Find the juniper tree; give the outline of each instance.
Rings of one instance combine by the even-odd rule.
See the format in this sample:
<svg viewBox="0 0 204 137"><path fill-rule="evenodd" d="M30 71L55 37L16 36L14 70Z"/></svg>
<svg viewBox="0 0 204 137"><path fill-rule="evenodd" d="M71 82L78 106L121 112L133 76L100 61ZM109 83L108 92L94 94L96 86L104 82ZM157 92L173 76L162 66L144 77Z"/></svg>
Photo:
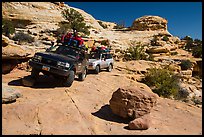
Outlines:
<svg viewBox="0 0 204 137"><path fill-rule="evenodd" d="M87 27L83 17L79 12L72 8L68 8L70 9L66 9L62 11L62 15L64 19L68 21L67 24L67 25L70 29L75 30L79 32L84 32L82 33L89 35L90 33L88 29L89 27L88 25Z"/></svg>

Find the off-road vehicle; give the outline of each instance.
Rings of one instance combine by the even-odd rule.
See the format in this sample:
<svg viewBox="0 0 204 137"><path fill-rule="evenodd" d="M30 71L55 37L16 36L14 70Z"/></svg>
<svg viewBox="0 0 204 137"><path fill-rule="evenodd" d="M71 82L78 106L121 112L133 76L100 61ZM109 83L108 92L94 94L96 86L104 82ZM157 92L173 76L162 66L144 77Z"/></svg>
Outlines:
<svg viewBox="0 0 204 137"><path fill-rule="evenodd" d="M34 57L29 61L29 65L32 67L31 76L32 78L37 79L39 75L40 71L41 72L45 75L51 75L58 79L61 83L63 86L67 86L70 87L75 79L75 75L77 75L79 80L82 81L85 79L87 73L88 61L85 50L83 48L77 47L77 43L78 42L74 41L68 45L62 44L60 43L55 46L53 46L45 51L46 52L39 52L35 53Z"/></svg>
<svg viewBox="0 0 204 137"><path fill-rule="evenodd" d="M89 55L88 63L89 62L88 70L94 70L97 75L102 69L107 69L108 72L111 72L113 68L114 61L111 54L109 52L105 52L98 50L100 51L95 52L91 52Z"/></svg>

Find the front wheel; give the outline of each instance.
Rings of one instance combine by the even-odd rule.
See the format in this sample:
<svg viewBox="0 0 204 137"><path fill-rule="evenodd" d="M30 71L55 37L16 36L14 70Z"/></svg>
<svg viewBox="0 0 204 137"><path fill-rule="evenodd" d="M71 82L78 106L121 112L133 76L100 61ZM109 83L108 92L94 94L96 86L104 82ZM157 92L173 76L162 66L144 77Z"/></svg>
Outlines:
<svg viewBox="0 0 204 137"><path fill-rule="evenodd" d="M32 68L31 75L32 78L36 78L35 79L39 77L39 71L36 69Z"/></svg>
<svg viewBox="0 0 204 137"><path fill-rule="evenodd" d="M83 81L86 77L87 73L87 70L86 67L82 73L78 75L78 79L81 81Z"/></svg>
<svg viewBox="0 0 204 137"><path fill-rule="evenodd" d="M100 68L98 64L95 69L95 73L98 74L100 72Z"/></svg>
<svg viewBox="0 0 204 137"><path fill-rule="evenodd" d="M113 68L113 66L114 65L110 64L107 69L108 72L111 72Z"/></svg>
<svg viewBox="0 0 204 137"><path fill-rule="evenodd" d="M70 70L68 78L67 76L63 82L63 85L69 87L71 86L74 80L75 76L75 74L73 70Z"/></svg>

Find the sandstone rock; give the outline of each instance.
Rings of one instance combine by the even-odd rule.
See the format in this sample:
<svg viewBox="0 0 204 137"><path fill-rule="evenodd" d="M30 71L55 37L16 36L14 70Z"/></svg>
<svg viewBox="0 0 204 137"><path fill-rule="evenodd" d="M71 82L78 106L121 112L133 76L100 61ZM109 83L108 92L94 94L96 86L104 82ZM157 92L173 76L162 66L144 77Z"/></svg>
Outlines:
<svg viewBox="0 0 204 137"><path fill-rule="evenodd" d="M143 86L139 87L126 87L118 88L118 90L114 92L110 101L110 107L113 113L120 116L124 118L129 118L133 119L138 118L146 114L150 113L150 111L155 104L156 104L158 95L153 93L149 87L146 87L146 88Z"/></svg>
<svg viewBox="0 0 204 137"><path fill-rule="evenodd" d="M141 17L135 20L133 23L131 28L135 30L143 31L148 30L162 30L166 31L167 29L167 22L169 22L165 19L161 17L157 16L145 16Z"/></svg>
<svg viewBox="0 0 204 137"><path fill-rule="evenodd" d="M154 53L166 53L171 51L166 47L153 47L148 49L145 51L148 53L156 54Z"/></svg>
<svg viewBox="0 0 204 137"><path fill-rule="evenodd" d="M149 128L151 123L150 115L148 114L145 115L139 118L137 118L129 122L128 126L130 129L141 130L145 130Z"/></svg>
<svg viewBox="0 0 204 137"><path fill-rule="evenodd" d="M7 85L3 83L2 84L2 104L7 103L15 102L17 98L22 97L22 95L19 91L15 89L10 87Z"/></svg>
<svg viewBox="0 0 204 137"><path fill-rule="evenodd" d="M9 42L9 38L3 35L2 36L2 47L3 47L7 46Z"/></svg>
<svg viewBox="0 0 204 137"><path fill-rule="evenodd" d="M21 46L16 44L15 45L13 41L9 39L5 36L1 35L3 36L2 39L2 43L4 43L4 47L2 47L2 59L18 59L25 58L31 54L33 54L32 52L34 51L30 50L24 46L24 49L23 46ZM8 40L5 40L6 39Z"/></svg>

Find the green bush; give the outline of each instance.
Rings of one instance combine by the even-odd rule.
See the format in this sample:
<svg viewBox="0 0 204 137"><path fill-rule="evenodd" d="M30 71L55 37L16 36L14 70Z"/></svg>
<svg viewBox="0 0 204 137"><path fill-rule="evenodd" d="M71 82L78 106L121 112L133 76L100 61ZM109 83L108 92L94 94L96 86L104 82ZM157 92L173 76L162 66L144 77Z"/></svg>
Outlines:
<svg viewBox="0 0 204 137"><path fill-rule="evenodd" d="M157 45L158 37L157 35L154 35L153 39L151 40L151 44L152 46L156 46Z"/></svg>
<svg viewBox="0 0 204 137"><path fill-rule="evenodd" d="M30 43L34 42L34 38L28 34L26 34L22 32L18 32L18 34L17 32L13 38L13 40L21 42L26 42Z"/></svg>
<svg viewBox="0 0 204 137"><path fill-rule="evenodd" d="M116 23L116 25L112 28L115 29L121 29L125 28L125 27L124 23Z"/></svg>
<svg viewBox="0 0 204 137"><path fill-rule="evenodd" d="M87 35L90 35L90 31L88 30L90 27L91 26L86 26L86 24L83 17L80 12L77 12L79 11L72 9L74 8L68 8L70 9L65 9L62 11L62 15L64 18L65 19L68 21L67 23L70 29L77 30L78 32L82 32Z"/></svg>
<svg viewBox="0 0 204 137"><path fill-rule="evenodd" d="M158 68L150 68L146 74L145 73L145 77L143 81L143 82L151 88L153 92L158 94L159 96L166 97L168 98L172 96L176 96L178 92L179 88L178 82L179 84L179 80L178 76L173 73L174 72L167 69L162 68L156 69Z"/></svg>
<svg viewBox="0 0 204 137"><path fill-rule="evenodd" d="M194 46L192 49L192 55L197 58L202 58L202 41L197 39L195 39L194 42L195 45Z"/></svg>
<svg viewBox="0 0 204 137"><path fill-rule="evenodd" d="M57 39L61 39L61 35L65 34L69 31L71 30L70 25L66 22L60 22L58 23L59 27L56 31L55 33L55 37L57 37Z"/></svg>
<svg viewBox="0 0 204 137"><path fill-rule="evenodd" d="M15 32L15 28L11 20L5 19L3 19L2 22L2 34L3 34L8 37L10 37L10 34L13 34Z"/></svg>
<svg viewBox="0 0 204 137"><path fill-rule="evenodd" d="M128 60L126 61L133 60L137 60L144 59L144 61L147 57L146 53L145 55L144 47L140 45L136 45L128 48L127 49L125 52L124 56L124 60Z"/></svg>
<svg viewBox="0 0 204 137"><path fill-rule="evenodd" d="M110 44L108 40L103 40L102 42L101 40L101 45L109 46Z"/></svg>
<svg viewBox="0 0 204 137"><path fill-rule="evenodd" d="M176 51L174 52L169 53L172 55L177 55L179 53Z"/></svg>
<svg viewBox="0 0 204 137"><path fill-rule="evenodd" d="M98 22L100 25L101 26L105 29L107 28L107 25L102 23L102 21L98 21Z"/></svg>
<svg viewBox="0 0 204 137"><path fill-rule="evenodd" d="M162 40L165 41L169 41L169 40L168 36L164 35L166 36L163 36Z"/></svg>
<svg viewBox="0 0 204 137"><path fill-rule="evenodd" d="M182 60L180 64L182 70L187 70L191 68L192 66L192 62L191 64L190 60Z"/></svg>

